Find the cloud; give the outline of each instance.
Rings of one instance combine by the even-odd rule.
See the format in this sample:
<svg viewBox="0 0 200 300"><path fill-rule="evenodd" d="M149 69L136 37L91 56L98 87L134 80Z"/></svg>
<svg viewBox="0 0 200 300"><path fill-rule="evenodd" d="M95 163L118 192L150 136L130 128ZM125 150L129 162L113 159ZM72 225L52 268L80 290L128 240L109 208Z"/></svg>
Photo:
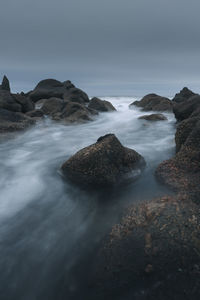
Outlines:
<svg viewBox="0 0 200 300"><path fill-rule="evenodd" d="M199 15L200 5L199 1L193 0L189 1L185 0L107 0L60 0L56 1L48 0L2 0L0 14L0 33L1 39L0 56L1 74L6 73L11 79L15 88L23 87L23 83L28 89L44 77L55 77L61 80L70 79L88 89L89 93L104 94L104 86L101 82L114 82L110 90L108 86L105 90L108 93L113 93L113 89L117 86L116 93L128 86L126 82L130 82L129 89L131 93L131 82L134 82L133 91L135 86L141 87L147 82L152 83L153 88L160 80L166 84L173 84L174 89L179 88L177 82L184 83L197 87L197 78L200 65L199 55L200 45L199 35L200 21Z"/></svg>

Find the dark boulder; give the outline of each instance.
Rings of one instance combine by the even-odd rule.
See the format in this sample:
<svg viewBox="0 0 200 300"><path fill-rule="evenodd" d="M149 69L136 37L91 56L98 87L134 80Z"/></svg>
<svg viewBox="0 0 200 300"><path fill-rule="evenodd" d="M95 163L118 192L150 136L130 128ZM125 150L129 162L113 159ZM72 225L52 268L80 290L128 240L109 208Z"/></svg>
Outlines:
<svg viewBox="0 0 200 300"><path fill-rule="evenodd" d="M190 90L186 87L184 87L180 92L176 94L174 98L171 100L177 103L179 103L183 102L193 96L196 95L195 93Z"/></svg>
<svg viewBox="0 0 200 300"><path fill-rule="evenodd" d="M44 115L43 111L39 109L35 109L35 110L30 111L26 113L27 116L33 118L42 118Z"/></svg>
<svg viewBox="0 0 200 300"><path fill-rule="evenodd" d="M18 130L22 130L34 124L36 122L24 114L17 112L15 112L0 108L0 132L2 133L6 132L10 132Z"/></svg>
<svg viewBox="0 0 200 300"><path fill-rule="evenodd" d="M59 81L52 79L47 79L39 82L33 91L29 93L29 97L35 102L41 99L47 99L53 97L55 97L62 98L62 97L64 93L65 89L62 83Z"/></svg>
<svg viewBox="0 0 200 300"><path fill-rule="evenodd" d="M91 118L94 113L94 112L89 109L84 105L74 102L68 101L64 101L64 103L63 107L61 111L53 114L52 117L54 120L61 121L65 123L80 123L93 120Z"/></svg>
<svg viewBox="0 0 200 300"><path fill-rule="evenodd" d="M139 119L143 119L149 121L160 121L167 120L167 118L162 114L153 114L149 115L145 115L138 118Z"/></svg>
<svg viewBox="0 0 200 300"><path fill-rule="evenodd" d="M112 104L108 101L99 99L100 98L95 97L91 99L88 106L89 108L102 112L112 111L116 111L116 110Z"/></svg>
<svg viewBox="0 0 200 300"><path fill-rule="evenodd" d="M181 121L188 118L193 115L194 117L195 113L196 113L197 116L200 109L200 95L197 95L193 96L187 100L184 100L186 101L180 103L176 103L173 107L173 109L175 116L178 121Z"/></svg>
<svg viewBox="0 0 200 300"><path fill-rule="evenodd" d="M52 98L46 99L43 103L41 110L42 110L44 114L51 115L53 116L55 113L61 112L64 106L64 100L59 98L53 97Z"/></svg>
<svg viewBox="0 0 200 300"><path fill-rule="evenodd" d="M68 80L64 82L63 83L64 87L68 90L76 87L75 86L75 85L70 82L72 81Z"/></svg>
<svg viewBox="0 0 200 300"><path fill-rule="evenodd" d="M138 107L141 107L143 111L172 111L172 101L167 98L160 96L156 94L149 94L145 96L139 101L136 101L131 104L130 105L130 109L132 105L134 105Z"/></svg>
<svg viewBox="0 0 200 300"><path fill-rule="evenodd" d="M89 99L87 94L80 89L73 87L69 89L65 92L64 96L64 100L75 102L82 104L84 104L90 101L89 100Z"/></svg>
<svg viewBox="0 0 200 300"><path fill-rule="evenodd" d="M16 100L14 96L8 91L4 90L0 90L0 108L1 108L16 112L20 112L22 111L22 107L21 106Z"/></svg>
<svg viewBox="0 0 200 300"><path fill-rule="evenodd" d="M178 129L176 137L177 147L177 154L172 159L162 162L158 167L156 171L156 176L158 180L166 184L173 189L177 191L181 191L189 194L191 199L194 199L194 201L199 201L200 187L200 120L195 118L192 120L188 119L181 123Z"/></svg>
<svg viewBox="0 0 200 300"><path fill-rule="evenodd" d="M23 113L27 113L26 112L34 110L35 106L35 104L31 101L29 97L27 97L22 93L20 94L12 94L13 98L14 96L15 101L21 105L21 110Z"/></svg>
<svg viewBox="0 0 200 300"><path fill-rule="evenodd" d="M61 82L54 79L47 79L39 82L37 86L36 86L34 90L28 93L29 97L35 102L41 99L48 99L53 97L60 98L73 101L82 103L89 102L89 99L86 93L81 90L76 88L70 81Z"/></svg>
<svg viewBox="0 0 200 300"><path fill-rule="evenodd" d="M3 90L9 91L10 93L10 84L8 78L4 75L2 82L1 86L0 84L0 89Z"/></svg>
<svg viewBox="0 0 200 300"><path fill-rule="evenodd" d="M118 223L113 226L109 233L105 236L97 250L97 254L94 261L90 283L91 289L90 291L91 299L100 299L159 300L172 300L188 299L195 300L200 299L199 278L199 264L200 260L199 255L200 246L199 241L199 226L200 220L199 207L181 195L177 197L167 196L157 199L142 201L131 205ZM119 299L116 295L120 295Z"/></svg>
<svg viewBox="0 0 200 300"><path fill-rule="evenodd" d="M65 177L71 181L77 184L82 186L86 186L90 188L115 186L119 183L128 180L132 180L138 176L145 164L143 157L135 151L131 149L122 146L120 142L114 134L108 134L99 138L96 143L89 146L79 151L65 162L62 166L62 170Z"/></svg>
<svg viewBox="0 0 200 300"><path fill-rule="evenodd" d="M178 152L181 148L181 147L186 141L188 137L191 133L194 128L195 128L196 124L200 119L200 115L199 117L193 117L186 119L179 123L178 127L177 128L175 136L176 148L176 152Z"/></svg>

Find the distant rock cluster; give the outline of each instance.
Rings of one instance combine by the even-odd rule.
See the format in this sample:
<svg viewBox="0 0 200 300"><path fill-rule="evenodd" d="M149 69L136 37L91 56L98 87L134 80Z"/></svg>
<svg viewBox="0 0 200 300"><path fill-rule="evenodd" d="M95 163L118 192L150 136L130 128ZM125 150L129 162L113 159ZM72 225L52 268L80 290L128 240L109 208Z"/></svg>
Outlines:
<svg viewBox="0 0 200 300"><path fill-rule="evenodd" d="M100 112L114 111L115 109L111 103L97 98L96 97L90 100L87 94L82 90L77 88L68 80L64 82L61 82L54 79L48 79L40 81L33 90L27 93L20 93L15 94L11 92L8 78L4 75L2 83L0 86L0 132L9 132L24 129L35 123L37 120L42 119L46 114L53 120L63 122L64 124L75 123L80 123L93 120L91 119Z"/></svg>

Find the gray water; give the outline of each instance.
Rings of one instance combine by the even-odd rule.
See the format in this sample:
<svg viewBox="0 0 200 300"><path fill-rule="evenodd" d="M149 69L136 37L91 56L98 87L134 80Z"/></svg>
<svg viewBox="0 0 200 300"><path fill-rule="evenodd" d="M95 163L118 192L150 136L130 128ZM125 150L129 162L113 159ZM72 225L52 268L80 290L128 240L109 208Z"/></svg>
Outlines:
<svg viewBox="0 0 200 300"><path fill-rule="evenodd" d="M152 198L166 193L166 188L158 184L155 179L153 173L157 165L162 161L172 156L174 152L175 119L172 113L165 113L169 121L153 122L138 119L143 113L137 108L129 109L128 105L136 99L126 97L110 98L103 98L110 101L117 108L117 112L103 113L96 117L94 121L85 124L66 126L55 123L48 119L25 132L16 134L14 138L7 140L2 140L0 144L0 255L0 299L31 300L86 299L83 292L87 293L87 273L89 272L88 259L95 256L99 243L114 223L118 222L124 210L128 205L141 201L147 201ZM62 178L59 171L60 165L73 154L80 149L95 142L101 136L108 133L115 133L123 145L134 149L144 156L147 163L146 169L140 178L135 182L123 188L106 194L100 191L89 193L71 185Z"/></svg>

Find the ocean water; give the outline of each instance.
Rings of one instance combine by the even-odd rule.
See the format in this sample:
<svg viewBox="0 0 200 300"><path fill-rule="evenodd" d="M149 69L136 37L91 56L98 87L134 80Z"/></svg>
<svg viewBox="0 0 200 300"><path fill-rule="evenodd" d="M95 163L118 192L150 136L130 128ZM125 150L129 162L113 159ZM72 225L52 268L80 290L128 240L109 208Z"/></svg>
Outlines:
<svg viewBox="0 0 200 300"><path fill-rule="evenodd" d="M34 300L85 299L83 294L87 292L87 281L86 270L90 259L94 256L103 237L107 234L114 223L118 222L126 207L139 201L145 201L168 192L166 188L157 183L154 177L154 170L160 162L172 156L175 150L174 136L175 132L175 121L173 113L164 113L169 121L151 122L143 120L138 120L138 117L147 113L142 112L137 108L130 109L129 105L137 98L127 97L103 97L116 107L117 112L102 113L95 117L94 121L83 124L66 126L53 122L47 118L30 129L22 133L17 133L15 137L0 142L0 267L0 299ZM59 170L62 163L78 150L95 142L101 136L108 133L114 133L124 146L134 149L144 157L147 163L147 167L138 180L116 192L105 195L100 191L87 193L63 180Z"/></svg>

